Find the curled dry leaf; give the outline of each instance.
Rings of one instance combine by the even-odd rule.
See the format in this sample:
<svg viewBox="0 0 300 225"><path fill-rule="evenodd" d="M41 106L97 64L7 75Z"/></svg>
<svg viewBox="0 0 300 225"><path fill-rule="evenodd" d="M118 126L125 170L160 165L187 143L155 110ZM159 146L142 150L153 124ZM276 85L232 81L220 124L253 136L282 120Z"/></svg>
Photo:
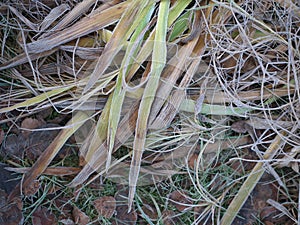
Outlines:
<svg viewBox="0 0 300 225"><path fill-rule="evenodd" d="M113 215L116 209L116 201L114 197L110 196L105 196L100 198L99 198L94 201L93 203L99 215L100 215L106 218L111 218Z"/></svg>
<svg viewBox="0 0 300 225"><path fill-rule="evenodd" d="M74 205L73 212L72 211L73 218L74 220L77 225L85 225L89 223L90 221L89 217L82 211L78 208L75 206Z"/></svg>
<svg viewBox="0 0 300 225"><path fill-rule="evenodd" d="M177 210L181 212L185 211L191 207L189 205L193 204L192 203L191 199L188 196L186 192L182 191L175 190L177 191L174 191L169 195L169 199L172 205L173 204L176 208Z"/></svg>
<svg viewBox="0 0 300 225"><path fill-rule="evenodd" d="M54 225L58 224L55 215L51 212L45 207L39 207L33 212L32 217L32 224L35 225Z"/></svg>

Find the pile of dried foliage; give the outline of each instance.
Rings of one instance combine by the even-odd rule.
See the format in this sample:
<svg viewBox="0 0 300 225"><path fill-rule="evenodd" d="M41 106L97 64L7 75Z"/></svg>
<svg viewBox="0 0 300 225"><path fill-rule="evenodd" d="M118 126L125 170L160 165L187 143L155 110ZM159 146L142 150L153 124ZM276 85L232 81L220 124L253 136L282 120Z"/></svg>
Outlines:
<svg viewBox="0 0 300 225"><path fill-rule="evenodd" d="M1 208L2 220L11 221L2 213L10 207L19 212L28 196L35 196L47 174L52 177L63 177L65 187L75 191L71 216L59 217L50 214L40 201L31 199L35 206L25 218L25 223L39 224L45 214L52 223L59 220L63 224L104 224L103 218L116 224L135 224L137 220L142 224L217 224L250 224L262 221L268 224L299 224L299 163L300 137L299 133L300 101L299 79L300 55L300 3L295 0L223 0L161 0L65 1L4 0L0 5L0 44L1 48L0 65L0 79L1 159L10 170L24 175L7 197L8 203ZM103 194L92 202L98 213L96 220L75 205L82 191L100 178L113 183L117 187L128 187L122 195L118 191L114 197ZM149 187L170 192L161 198L170 204L159 203L152 197L153 204L139 196ZM181 177L189 183L186 187L176 184L173 177ZM72 164L64 164L68 157L75 157ZM48 194L57 195L57 190L51 189ZM18 221L23 221L25 216L18 214Z"/></svg>

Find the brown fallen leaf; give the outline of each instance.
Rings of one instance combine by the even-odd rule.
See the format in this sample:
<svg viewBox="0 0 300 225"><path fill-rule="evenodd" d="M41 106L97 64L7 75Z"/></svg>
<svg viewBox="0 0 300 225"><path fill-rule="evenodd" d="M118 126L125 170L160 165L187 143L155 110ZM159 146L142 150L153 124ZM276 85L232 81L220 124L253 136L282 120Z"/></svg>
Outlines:
<svg viewBox="0 0 300 225"><path fill-rule="evenodd" d="M81 168L77 167L63 167L57 166L59 167L49 167L41 174L47 175L64 176L77 174L80 172ZM25 173L29 171L31 169L27 167L20 168L8 167L5 168L5 169L12 172L21 173Z"/></svg>
<svg viewBox="0 0 300 225"><path fill-rule="evenodd" d="M82 211L78 208L79 207L74 206L72 213L75 224L80 225L85 225L89 223L90 221L89 217Z"/></svg>
<svg viewBox="0 0 300 225"><path fill-rule="evenodd" d="M152 220L157 220L158 218L158 213L155 208L155 206L147 204L144 204L142 207L143 212Z"/></svg>
<svg viewBox="0 0 300 225"><path fill-rule="evenodd" d="M212 224L211 211L211 209L207 209L207 205L203 204L203 205L199 202L195 208L194 209L194 221L197 221L197 224L201 224L210 225Z"/></svg>
<svg viewBox="0 0 300 225"><path fill-rule="evenodd" d="M241 209L239 213L239 216L234 220L233 224L239 225L249 224L253 224L257 222L257 219L262 211L267 207L269 207L268 203L267 202L268 199L276 199L277 195L277 189L274 184L273 177L270 175L266 173L265 172L260 181L256 186L250 195L250 196Z"/></svg>
<svg viewBox="0 0 300 225"><path fill-rule="evenodd" d="M99 215L100 215L106 218L111 218L115 212L116 208L116 201L114 197L110 196L105 196L97 199L93 202L93 204L97 211Z"/></svg>
<svg viewBox="0 0 300 225"><path fill-rule="evenodd" d="M137 220L138 216L136 212L132 210L129 213L128 210L128 206L126 205L121 205L116 207L116 223L119 225L135 225Z"/></svg>
<svg viewBox="0 0 300 225"><path fill-rule="evenodd" d="M24 220L22 212L22 201L20 197L14 198L13 201L9 202L8 202L7 198L8 196L6 192L4 190L0 189L0 225L16 225L23 224L23 220Z"/></svg>
<svg viewBox="0 0 300 225"><path fill-rule="evenodd" d="M74 221L70 219L63 219L58 221L64 225L75 225Z"/></svg>
<svg viewBox="0 0 300 225"><path fill-rule="evenodd" d="M74 221L71 218L73 217L72 212L73 214L73 205L70 204L72 204L70 201L70 197L64 196L57 196L57 193L52 193L54 194L50 194L47 196L49 200L51 200L54 207L60 210L60 213L58 217L58 220L66 220L67 223L70 220Z"/></svg>
<svg viewBox="0 0 300 225"><path fill-rule="evenodd" d="M37 119L31 118L28 117L23 120L21 124L22 134L25 138L29 138L27 137L32 133L31 129L35 129L43 125L44 125L43 121Z"/></svg>
<svg viewBox="0 0 300 225"><path fill-rule="evenodd" d="M7 193L5 194L10 194L10 193L15 187L18 183L20 179L20 177L18 180L18 175L12 172L7 170L6 167L9 165L2 163L0 163L0 189L1 189Z"/></svg>
<svg viewBox="0 0 300 225"><path fill-rule="evenodd" d="M260 217L259 217L262 222L267 225L267 224L271 225L273 224L277 225L278 224L283 225L287 225L294 224L294 221L286 215L283 215L281 211L273 206L266 206L260 213Z"/></svg>
<svg viewBox="0 0 300 225"><path fill-rule="evenodd" d="M187 210L191 208L190 205L192 204L192 200L191 200L188 195L185 191L181 191L175 190L177 191L173 191L169 196L169 199L170 203L174 205L178 211L182 212Z"/></svg>
<svg viewBox="0 0 300 225"><path fill-rule="evenodd" d="M34 131L29 135L27 144L26 149L26 154L28 158L32 160L36 160L42 153L51 143L57 135L59 132L59 130L46 130L49 128L54 128L59 126L55 124L46 124L46 125L38 127L38 129L45 129L41 131Z"/></svg>
<svg viewBox="0 0 300 225"><path fill-rule="evenodd" d="M168 210L164 210L162 213L162 221L164 225L175 225L179 224L179 221L177 217L176 219L176 215L174 211Z"/></svg>
<svg viewBox="0 0 300 225"><path fill-rule="evenodd" d="M47 209L46 207L40 206L33 212L32 217L32 224L35 225L54 225L58 224L57 220L54 214Z"/></svg>
<svg viewBox="0 0 300 225"><path fill-rule="evenodd" d="M255 162L251 162L251 160L257 160L257 156L255 152L250 149L247 149L247 148L240 151L241 154L240 157L246 160L236 160L232 161L229 165L233 170L239 174L243 174L246 172L244 171L248 171L252 170L255 165ZM247 161L248 160L250 161Z"/></svg>
<svg viewBox="0 0 300 225"><path fill-rule="evenodd" d="M5 158L10 157L11 157L18 160L23 158L23 154L26 143L25 142L25 138L21 135L12 134L12 135L7 136L7 137L3 142L2 146L0 150L0 155Z"/></svg>

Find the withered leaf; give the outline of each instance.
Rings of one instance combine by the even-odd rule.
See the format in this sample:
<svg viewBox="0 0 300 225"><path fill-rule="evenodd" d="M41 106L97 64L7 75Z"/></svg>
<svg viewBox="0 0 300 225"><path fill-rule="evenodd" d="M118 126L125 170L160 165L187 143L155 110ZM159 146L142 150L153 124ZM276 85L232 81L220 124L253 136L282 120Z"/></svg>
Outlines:
<svg viewBox="0 0 300 225"><path fill-rule="evenodd" d="M179 221L178 222L178 218L176 218L176 215L174 211L168 210L164 210L162 213L162 221L164 225L177 225Z"/></svg>
<svg viewBox="0 0 300 225"><path fill-rule="evenodd" d="M93 203L99 215L100 215L106 218L111 218L115 212L116 206L116 201L114 197L110 196L105 196L100 198L99 198L94 201Z"/></svg>
<svg viewBox="0 0 300 225"><path fill-rule="evenodd" d="M191 207L189 205L193 203L185 191L181 191L175 190L177 191L173 191L169 196L170 203L174 205L178 211L182 212L187 210L187 209Z"/></svg>
<svg viewBox="0 0 300 225"><path fill-rule="evenodd" d="M22 122L21 124L22 132L23 135L26 139L29 136L32 131L30 131L30 129L34 129L39 127L43 125L43 122L37 119L31 118L27 117L29 118L25 118Z"/></svg>
<svg viewBox="0 0 300 225"><path fill-rule="evenodd" d="M32 217L32 224L35 225L54 225L58 224L55 215L46 208L47 207L40 206L33 212Z"/></svg>
<svg viewBox="0 0 300 225"><path fill-rule="evenodd" d="M138 215L137 214L136 212L132 210L128 213L128 206L126 205L121 205L116 207L116 224L123 225L135 225L137 220Z"/></svg>
<svg viewBox="0 0 300 225"><path fill-rule="evenodd" d="M72 213L73 217L74 220L77 225L85 225L90 222L90 220L88 216L82 211L77 207L75 206Z"/></svg>

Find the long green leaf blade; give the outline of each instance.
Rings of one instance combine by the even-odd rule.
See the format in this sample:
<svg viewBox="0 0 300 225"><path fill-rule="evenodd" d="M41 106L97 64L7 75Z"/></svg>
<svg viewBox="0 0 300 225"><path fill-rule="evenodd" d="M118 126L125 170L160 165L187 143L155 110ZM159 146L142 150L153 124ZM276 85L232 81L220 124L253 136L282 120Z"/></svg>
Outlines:
<svg viewBox="0 0 300 225"><path fill-rule="evenodd" d="M128 203L129 211L131 210L139 174L142 154L144 150L147 131L147 125L150 112L151 108L159 82L160 76L165 65L166 61L167 50L166 45L166 37L168 25L167 22L168 22L169 8L170 0L160 2L158 17L154 42L153 51L151 70L149 75L149 79L145 88L144 93L139 109L138 116L135 133L135 137L133 145L133 155L129 175L129 198Z"/></svg>

